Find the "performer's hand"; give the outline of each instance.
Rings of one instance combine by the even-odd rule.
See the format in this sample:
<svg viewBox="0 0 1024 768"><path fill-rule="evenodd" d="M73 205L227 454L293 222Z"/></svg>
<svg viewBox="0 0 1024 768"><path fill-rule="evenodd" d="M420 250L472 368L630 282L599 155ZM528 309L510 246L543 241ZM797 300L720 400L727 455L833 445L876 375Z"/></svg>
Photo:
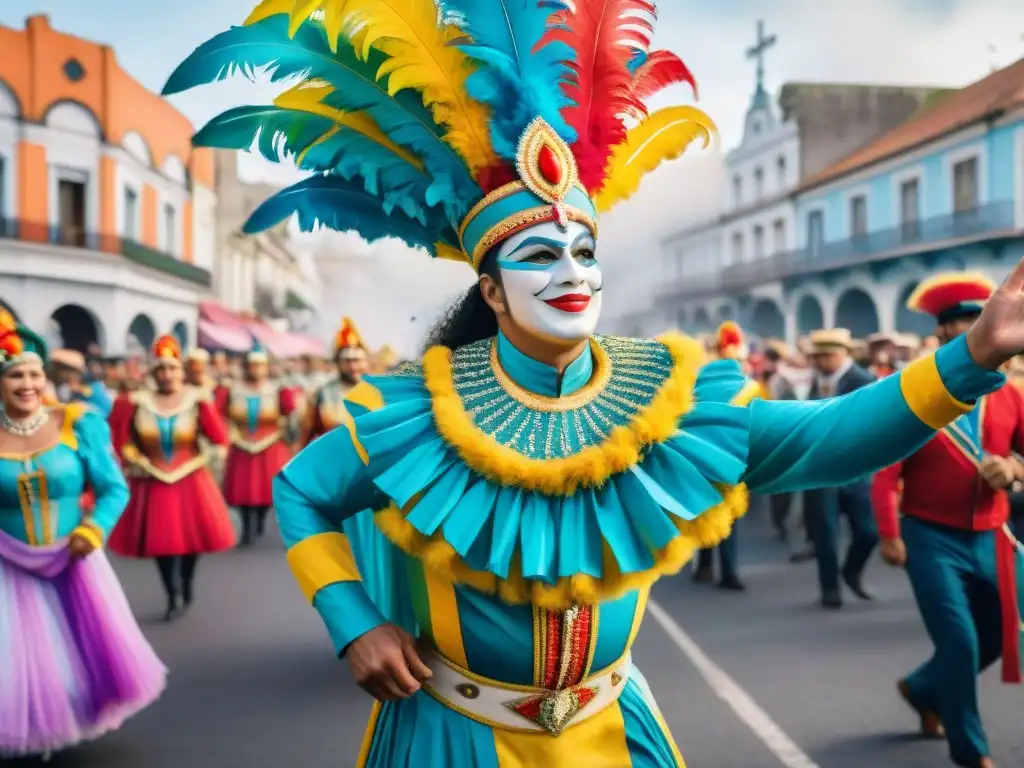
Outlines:
<svg viewBox="0 0 1024 768"><path fill-rule="evenodd" d="M1024 351L1024 260L1021 260L1004 282L993 294L987 302L981 315L967 333L967 344L973 359L979 365L994 371L999 369L1002 364Z"/></svg>
<svg viewBox="0 0 1024 768"><path fill-rule="evenodd" d="M1007 488L1013 483L1016 473L1016 467L1011 459L998 456L987 456L980 465L980 472L983 478L993 490L1003 490Z"/></svg>
<svg viewBox="0 0 1024 768"><path fill-rule="evenodd" d="M346 657L358 684L378 701L398 700L410 697L420 689L422 682L432 677L432 673L419 656L414 637L394 624L385 624L375 628L353 641L346 650Z"/></svg>
<svg viewBox="0 0 1024 768"><path fill-rule="evenodd" d="M901 538L887 538L880 541L880 553L885 562L894 567L903 567L906 562L906 550L904 542Z"/></svg>
<svg viewBox="0 0 1024 768"><path fill-rule="evenodd" d="M82 558L89 555L95 550L95 546L86 538L80 535L72 533L69 539L69 550L72 558Z"/></svg>

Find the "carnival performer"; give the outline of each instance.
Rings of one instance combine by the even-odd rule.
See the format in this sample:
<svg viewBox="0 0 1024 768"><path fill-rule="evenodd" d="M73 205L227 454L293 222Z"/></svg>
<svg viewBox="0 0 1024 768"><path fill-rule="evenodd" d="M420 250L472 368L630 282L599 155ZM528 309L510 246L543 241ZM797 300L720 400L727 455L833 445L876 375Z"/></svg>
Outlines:
<svg viewBox="0 0 1024 768"><path fill-rule="evenodd" d="M228 419L231 442L224 471L223 490L225 502L240 511L242 522L241 545L250 546L254 535L261 538L264 533L266 517L272 505L272 480L291 457L291 451L284 439L287 420L295 409L295 395L292 389L279 386L269 380L269 357L256 342L247 355L244 368L245 381L216 389L217 410Z"/></svg>
<svg viewBox="0 0 1024 768"><path fill-rule="evenodd" d="M738 540L737 531L734 527L730 534L717 546L700 550L694 575L694 581L701 583L707 583L714 580L714 551L718 551L720 570L720 579L718 585L721 589L733 591L742 591L747 588L738 575ZM748 358L749 348L740 325L728 320L718 328L715 337L715 352L719 360L733 360L742 365ZM731 401L736 405L748 405L754 398L763 396L762 384L751 378Z"/></svg>
<svg viewBox="0 0 1024 768"><path fill-rule="evenodd" d="M218 447L228 445L227 430L211 399L199 389L185 386L181 347L175 338L163 335L153 344L151 369L157 390L137 392L130 401L118 401L114 411L125 409L114 422L123 426L121 432L113 434L115 446L126 467L132 498L111 536L107 548L123 557L155 559L167 598L166 621L172 621L190 608L194 598L193 581L199 556L227 550L236 544L231 518L217 484L207 468L208 455L202 451L201 438Z"/></svg>
<svg viewBox="0 0 1024 768"><path fill-rule="evenodd" d="M30 755L45 755L106 734L157 699L164 687L165 670L137 626L114 573L101 549L105 536L119 518L129 495L111 448L109 430L101 415L81 403L44 406L46 345L38 335L17 325L6 311L0 317L0 619L0 759ZM95 506L89 518L82 515L79 499L86 481L95 489Z"/></svg>
<svg viewBox="0 0 1024 768"><path fill-rule="evenodd" d="M421 362L371 380L384 404L312 442L276 477L274 498L290 567L362 686L377 700L357 765L378 768L678 767L684 764L630 651L653 582L680 569L696 549L718 543L745 506L744 482L761 494L846 482L902 458L1004 381L994 369L1024 346L1024 265L1018 268L970 334L878 384L827 402L729 404L748 382L733 359L708 364L698 343L676 334L654 340L593 336L606 286L597 252L597 215L636 191L642 175L713 131L709 120L695 107L670 107L648 115L643 100L670 82L690 81L689 72L671 52L647 50L654 26L649 2L449 0L274 2L258 7L245 23L203 44L168 80L168 95L219 79L228 71L275 67L275 76L301 79L270 107L240 107L212 120L195 137L196 144L243 149L258 135L269 159L286 152L315 174L262 203L243 228L253 233L298 213L300 228L355 229L371 240L390 235L476 269L478 281L437 329ZM408 556L402 580L417 610L418 638L385 620L351 569L342 528L344 518L378 508L377 523Z"/></svg>
<svg viewBox="0 0 1024 768"><path fill-rule="evenodd" d="M72 349L57 349L52 352L49 363L52 373L52 391L57 401L64 403L82 402L94 408L105 417L109 415L112 409L112 398L101 381L86 383L85 378L88 372L86 360L82 353Z"/></svg>
<svg viewBox="0 0 1024 768"><path fill-rule="evenodd" d="M206 349L196 348L189 351L184 362L184 381L186 386L197 389L206 398L213 400L217 383L213 376L209 374L210 354Z"/></svg>
<svg viewBox="0 0 1024 768"><path fill-rule="evenodd" d="M919 609L936 652L929 660L897 685L902 696L919 715L924 736L948 739L952 759L958 766L992 768L993 764L978 707L976 676L1002 656L1003 681L1021 683L1020 628L1020 599L1024 592L1014 538L1007 526L1009 511L1007 490L1020 491L1024 467L1013 454L1024 454L1024 396L1009 384L983 398L979 406L949 424L916 453L874 476L872 498L881 538L881 555L892 565L905 566ZM906 302L909 309L933 316L938 324L936 334L946 348L960 342L996 289L994 283L982 273L942 273L922 282Z"/></svg>
<svg viewBox="0 0 1024 768"><path fill-rule="evenodd" d="M350 406L355 406L357 414L378 406L379 396L372 387L366 386L357 388L367 371L369 363L368 352L362 339L352 320L344 317L335 338L335 360L338 376L317 389L310 399L310 406L304 415L302 446L308 445L314 439L336 427L351 422ZM355 389L355 397L346 403Z"/></svg>

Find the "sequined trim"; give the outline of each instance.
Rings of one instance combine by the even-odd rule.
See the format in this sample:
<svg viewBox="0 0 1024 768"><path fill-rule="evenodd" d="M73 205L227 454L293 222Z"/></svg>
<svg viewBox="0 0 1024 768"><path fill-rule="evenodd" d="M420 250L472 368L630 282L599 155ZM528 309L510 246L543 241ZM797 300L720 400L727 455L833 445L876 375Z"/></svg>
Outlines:
<svg viewBox="0 0 1024 768"><path fill-rule="evenodd" d="M535 605L533 610L534 632L534 686L548 690L559 690L578 685L587 677L592 663L596 634L596 608L589 606L574 605L565 610L548 610Z"/></svg>
<svg viewBox="0 0 1024 768"><path fill-rule="evenodd" d="M519 175L528 190L549 204L561 203L570 189L579 185L578 167L574 156L569 146L543 119L538 117L531 122L521 136L517 148L516 168ZM540 167L540 153L545 146L557 157L563 177L555 184L545 179Z"/></svg>
<svg viewBox="0 0 1024 768"><path fill-rule="evenodd" d="M451 357L452 383L462 405L477 429L503 446L511 448L527 458L540 459L564 458L601 443L618 427L628 424L652 402L672 374L674 362L668 348L658 341L609 337L594 337L595 371L589 384L577 394L564 398L544 398L525 391L493 364L493 340L488 339L459 348Z"/></svg>
<svg viewBox="0 0 1024 768"><path fill-rule="evenodd" d="M18 475L17 482L19 501L26 529L26 537L29 544L34 545L47 545L53 543L54 533L52 526L50 503L46 473L42 469L23 473ZM35 512L38 504L41 531L36 528Z"/></svg>

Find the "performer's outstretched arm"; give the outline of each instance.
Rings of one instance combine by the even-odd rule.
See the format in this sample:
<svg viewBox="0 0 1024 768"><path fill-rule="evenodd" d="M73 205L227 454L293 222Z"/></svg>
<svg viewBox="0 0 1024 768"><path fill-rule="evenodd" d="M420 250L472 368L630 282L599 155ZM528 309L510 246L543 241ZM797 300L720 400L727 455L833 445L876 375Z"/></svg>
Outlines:
<svg viewBox="0 0 1024 768"><path fill-rule="evenodd" d="M281 534L287 547L289 564L303 592L320 613L338 653L342 654L352 641L386 621L363 588L347 537L340 531L343 520L359 511L375 506L379 494L369 476L348 429L335 429L314 441L291 461L274 481L274 502Z"/></svg>
<svg viewBox="0 0 1024 768"><path fill-rule="evenodd" d="M745 481L754 492L771 494L847 483L899 461L919 448L938 430L972 408L976 399L1000 387L1005 380L1002 374L981 367L972 360L964 335L939 349L935 355L915 361L897 375L890 376L847 395L830 400L807 402L754 400L750 405L750 453Z"/></svg>
<svg viewBox="0 0 1024 768"><path fill-rule="evenodd" d="M129 500L129 491L120 466L114 452L110 429L104 417L100 413L85 406L72 405L67 408L65 418L74 419L73 428L78 444L77 452L83 464L87 481L95 495L95 507L91 515L82 521L73 533L85 537L96 549L101 546L120 518Z"/></svg>

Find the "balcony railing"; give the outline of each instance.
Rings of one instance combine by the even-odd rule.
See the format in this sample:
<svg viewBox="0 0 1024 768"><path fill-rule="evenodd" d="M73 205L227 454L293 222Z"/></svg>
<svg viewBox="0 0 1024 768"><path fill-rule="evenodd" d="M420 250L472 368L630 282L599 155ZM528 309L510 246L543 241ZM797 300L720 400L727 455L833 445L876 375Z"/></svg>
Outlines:
<svg viewBox="0 0 1024 768"><path fill-rule="evenodd" d="M903 225L812 247L783 252L749 262L730 266L716 273L708 273L679 280L678 284L667 288L664 295L667 300L700 296L720 292L735 292L760 284L791 277L864 264L942 247L950 247L983 239L1010 235L1016 231L1014 201L987 204L969 211L921 220Z"/></svg>
<svg viewBox="0 0 1024 768"><path fill-rule="evenodd" d="M212 277L209 271L180 260L171 255L132 240L113 235L96 233L74 226L57 226L0 217L0 239L14 239L37 243L46 243L119 255L132 262L207 288L212 284Z"/></svg>
<svg viewBox="0 0 1024 768"><path fill-rule="evenodd" d="M984 205L972 210L918 221L887 229L871 232L844 240L777 254L763 259L727 267L722 273L721 287L728 291L790 277L884 260L911 253L926 251L938 247L951 247L961 243L1010 234L1016 229L1014 203L1007 201Z"/></svg>

